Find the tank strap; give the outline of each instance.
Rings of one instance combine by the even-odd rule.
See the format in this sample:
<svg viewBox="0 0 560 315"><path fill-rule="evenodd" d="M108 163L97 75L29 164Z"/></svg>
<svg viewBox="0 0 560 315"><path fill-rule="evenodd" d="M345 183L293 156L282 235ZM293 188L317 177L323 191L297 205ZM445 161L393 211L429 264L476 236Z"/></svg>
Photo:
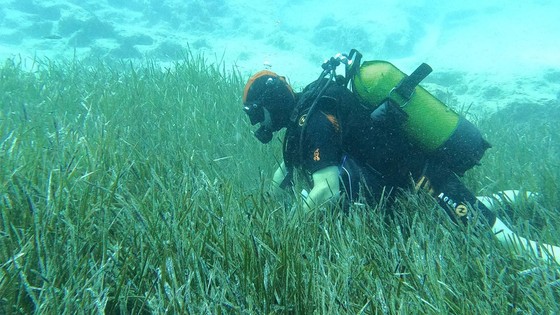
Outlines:
<svg viewBox="0 0 560 315"><path fill-rule="evenodd" d="M417 85L432 72L432 68L426 63L422 63L415 71L408 76L404 77L395 88L395 92L407 100L409 100L414 92Z"/></svg>

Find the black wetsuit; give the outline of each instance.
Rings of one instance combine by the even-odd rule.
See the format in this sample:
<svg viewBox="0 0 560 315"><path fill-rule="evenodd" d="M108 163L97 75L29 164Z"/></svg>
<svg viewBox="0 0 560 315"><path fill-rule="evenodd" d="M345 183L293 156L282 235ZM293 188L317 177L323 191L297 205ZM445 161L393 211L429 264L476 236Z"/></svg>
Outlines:
<svg viewBox="0 0 560 315"><path fill-rule="evenodd" d="M308 114L309 108L317 96L311 94L316 83L311 84L298 95L297 114L293 114L293 122L287 129L284 145L284 160L288 169L300 168L309 174L329 166L339 166L341 188L351 200L356 200L360 194L370 200L379 200L382 193L386 194L396 188L409 188L420 187L428 189L450 216L466 223L472 220L471 208L479 211L491 226L495 221L495 214L478 202L476 198L462 183L453 167L436 156L426 154L409 141L400 128L375 121L369 118L371 110L362 105L352 92L343 86L330 82L328 87L321 96L313 110ZM359 192L360 182L365 184L368 191Z"/></svg>

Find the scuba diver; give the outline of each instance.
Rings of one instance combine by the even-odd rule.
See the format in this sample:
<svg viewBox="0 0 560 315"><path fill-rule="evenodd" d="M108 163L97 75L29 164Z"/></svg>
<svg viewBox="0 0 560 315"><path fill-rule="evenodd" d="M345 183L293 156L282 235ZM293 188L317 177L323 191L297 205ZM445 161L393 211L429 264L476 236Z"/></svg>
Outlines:
<svg viewBox="0 0 560 315"><path fill-rule="evenodd" d="M373 203L385 200L390 203L399 190L427 191L454 222L489 227L500 242L517 250L530 250L543 260L560 263L560 247L536 242L517 235L489 209L489 203L478 199L464 184L460 178L466 171L479 163L484 153L490 146L473 124L453 112L417 84L432 71L425 63L408 76L389 63L382 61L361 62L361 54L353 49L349 55L338 55L325 61L320 77L297 94L284 77L268 70L259 71L249 78L242 93L243 109L248 116L252 125L261 124L254 134L259 141L265 144L271 141L275 132L286 129L283 144L283 161L275 172L272 181L273 190L290 190L294 184L294 172L303 173L311 185L311 191L302 191L304 211L316 211L329 204L341 204L344 208L356 203ZM337 75L335 69L343 63L346 67L345 76Z"/></svg>

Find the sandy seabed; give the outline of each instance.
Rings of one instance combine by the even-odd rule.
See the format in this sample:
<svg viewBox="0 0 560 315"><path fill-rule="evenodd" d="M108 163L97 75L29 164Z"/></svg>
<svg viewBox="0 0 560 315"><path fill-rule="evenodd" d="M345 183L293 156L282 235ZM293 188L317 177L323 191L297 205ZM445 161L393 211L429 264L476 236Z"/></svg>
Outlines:
<svg viewBox="0 0 560 315"><path fill-rule="evenodd" d="M116 0L96 1L42 0L5 1L0 12L0 57L22 59L24 64L31 64L34 57L56 59L92 56L132 59L153 58L164 64L175 61L181 52L188 49L195 53L203 53L210 62L222 62L246 75L266 67L288 77L295 86L301 88L318 76L323 60L339 52L348 52L352 47L361 50L365 59L382 59L390 61L406 73L411 73L422 61L430 64L435 70L423 84L433 94L481 113L491 112L512 104L558 104L560 100L560 45L557 18L560 14L560 6L550 1L541 1L512 5L505 1L495 1L491 4L461 4L413 1L404 6L387 0L374 2L358 0L345 7L338 2L302 1L300 5L282 1L264 0L255 4L242 1L160 1Z"/></svg>

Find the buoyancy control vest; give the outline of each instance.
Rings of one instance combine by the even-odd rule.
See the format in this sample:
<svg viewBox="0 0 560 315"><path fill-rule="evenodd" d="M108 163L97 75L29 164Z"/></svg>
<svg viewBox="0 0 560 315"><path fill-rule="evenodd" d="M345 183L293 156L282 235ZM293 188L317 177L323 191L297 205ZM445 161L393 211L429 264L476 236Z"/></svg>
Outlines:
<svg viewBox="0 0 560 315"><path fill-rule="evenodd" d="M332 114L338 119L345 117L349 111L353 110L353 106L347 106L350 104L358 106L359 102L353 94L345 87L331 78L326 78L326 73L324 71L319 79L311 83L302 91L296 94L296 99L297 103L291 115L290 122L287 127L283 143L283 156L288 174L281 185L282 188L291 185L293 170L303 166L304 158L304 142L308 121L316 114ZM345 98L350 97L356 100L353 103ZM343 89L347 93L340 93ZM364 112L367 117L367 108ZM338 135L342 138L342 132Z"/></svg>

